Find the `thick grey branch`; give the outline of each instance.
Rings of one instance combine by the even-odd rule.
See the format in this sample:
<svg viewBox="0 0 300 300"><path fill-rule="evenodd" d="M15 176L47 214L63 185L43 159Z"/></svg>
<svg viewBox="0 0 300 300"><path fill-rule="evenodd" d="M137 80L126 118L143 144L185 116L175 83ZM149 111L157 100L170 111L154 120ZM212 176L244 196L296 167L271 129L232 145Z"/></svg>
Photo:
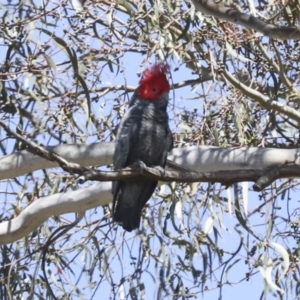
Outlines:
<svg viewBox="0 0 300 300"><path fill-rule="evenodd" d="M201 172L213 172L223 170L235 170L240 169L247 170L251 169L262 170L275 165L282 165L288 163L299 163L298 160L300 149L280 149L239 147L231 148L227 148L208 146L190 146L192 147L175 148L168 157L172 168L176 168L176 166L183 166L194 171ZM82 166L105 166L111 164L114 151L114 142L109 143L83 144L69 144L45 147L48 151L52 151L61 156L67 161L80 164ZM23 150L0 158L0 180L12 178L27 174L36 170L58 167L58 163L47 160L25 150Z"/></svg>
<svg viewBox="0 0 300 300"><path fill-rule="evenodd" d="M240 170L240 175L245 177L239 178L239 181L243 180L251 180L250 175L257 176L261 175L268 179L268 168L275 168L275 166L281 165L282 170L288 170L287 177L299 176L298 166L289 166L289 164L299 164L299 149L284 149L246 148L247 147L233 148L228 148L210 147L206 146L200 147L190 147L174 149L168 158L171 162L172 167L183 166L194 171L203 173L197 175L205 177L210 181L218 181L217 174L212 172L222 171L218 175L229 177L229 170ZM99 206L107 205L112 201L111 186L111 182L102 182L92 186L75 191L66 193L60 193L34 200L31 204L22 211L17 217L9 221L2 222L0 225L0 244L5 244L10 243L28 234L34 230L49 218L54 215L59 215L72 212L81 212ZM114 143L98 143L100 144L82 145L61 145L54 147L46 147L48 151L53 151L67 160L84 166L97 165L106 165L111 163L114 149ZM0 161L0 179L16 177L38 169L55 167L59 164L47 160L24 150L1 158ZM165 176L175 176L185 173L168 170ZM226 170L225 176L222 170ZM256 174L252 173L254 169ZM184 176L188 176L187 172Z"/></svg>
<svg viewBox="0 0 300 300"><path fill-rule="evenodd" d="M232 7L227 7L223 5L215 3L215 1L211 0L192 0L193 4L194 4L196 9L201 12L215 17L221 19L243 26L247 28L252 29L265 35L269 37L276 38L284 40L291 39L300 39L300 30L298 27L286 26L287 27L273 25L265 22L259 18L245 14L240 12L236 9Z"/></svg>
<svg viewBox="0 0 300 300"><path fill-rule="evenodd" d="M109 182L97 184L90 187L66 193L60 193L37 199L28 206L14 219L0 223L0 245L11 243L19 239L33 231L53 215L59 215L72 212L76 212L80 213L92 208L109 204L112 200L111 189L111 183Z"/></svg>
<svg viewBox="0 0 300 300"><path fill-rule="evenodd" d="M52 146L48 146L44 148L61 156L69 162L77 163L83 166L93 166L97 165L104 166L112 163L112 158L114 150L114 143L103 143L99 144L75 144ZM22 150L0 158L0 180L12 178L33 172L35 170L52 168L60 166L54 161L47 160L26 150Z"/></svg>

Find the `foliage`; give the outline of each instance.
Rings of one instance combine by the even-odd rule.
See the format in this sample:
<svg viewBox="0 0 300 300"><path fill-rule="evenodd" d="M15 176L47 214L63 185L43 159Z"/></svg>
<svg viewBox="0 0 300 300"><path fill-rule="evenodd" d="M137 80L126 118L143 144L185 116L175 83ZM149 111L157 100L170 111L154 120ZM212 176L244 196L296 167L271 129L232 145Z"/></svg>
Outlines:
<svg viewBox="0 0 300 300"><path fill-rule="evenodd" d="M154 60L166 60L171 64L173 89L169 109L176 147L195 145L276 147L281 148L297 147L299 143L299 121L296 114L286 114L250 95L255 91L275 102L299 110L299 41L289 40L274 40L239 25L232 24L198 12L189 1L158 0L100 1L45 1L41 2L8 0L1 4L1 57L0 82L1 120L29 140L45 145L114 141L117 125L127 108L128 101L142 71ZM274 297L283 298L282 290L291 298L297 297L299 288L299 211L297 204L298 180L285 179L276 182L258 195L245 183L226 188L216 184L172 184L159 188L145 211L141 230L128 234L110 221L110 207L102 207L87 212L83 220L67 232L52 241L53 235L60 233L57 229L74 221L74 215L56 216L47 221L33 233L10 245L1 246L1 299L52 299L47 282L58 299L99 299L99 294L106 298L135 299L184 299L209 296L211 291L222 299L224 290L234 292L238 285L246 286L255 279L259 287L252 298L273 293ZM1 182L2 220L11 219L38 197L79 188L73 176L59 168L39 171ZM281 1L269 2L240 1L238 9L248 14L254 5L261 18L282 26L295 25L299 20L299 6L295 0L282 5ZM1 130L1 154L5 155L24 149L24 145ZM239 84L232 84L231 74L251 92L245 93Z"/></svg>

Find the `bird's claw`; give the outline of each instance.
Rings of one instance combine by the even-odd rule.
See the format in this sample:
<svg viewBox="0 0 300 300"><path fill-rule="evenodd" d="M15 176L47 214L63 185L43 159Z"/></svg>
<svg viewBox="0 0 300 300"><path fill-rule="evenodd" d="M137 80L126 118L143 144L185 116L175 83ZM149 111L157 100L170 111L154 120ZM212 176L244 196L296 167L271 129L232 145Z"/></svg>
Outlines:
<svg viewBox="0 0 300 300"><path fill-rule="evenodd" d="M140 172L140 174L143 174L144 170L147 168L146 164L142 161L138 160L140 161L138 161L135 163L134 164L135 166L139 168ZM159 171L161 175L161 176L165 175L165 169L163 167L159 166L154 166L153 168Z"/></svg>
<svg viewBox="0 0 300 300"><path fill-rule="evenodd" d="M140 170L140 174L142 174L147 167L145 163L144 162L139 160L140 161L138 161L133 165L136 165Z"/></svg>
<svg viewBox="0 0 300 300"><path fill-rule="evenodd" d="M160 172L162 176L165 175L165 169L163 167L159 166L154 166L154 168Z"/></svg>

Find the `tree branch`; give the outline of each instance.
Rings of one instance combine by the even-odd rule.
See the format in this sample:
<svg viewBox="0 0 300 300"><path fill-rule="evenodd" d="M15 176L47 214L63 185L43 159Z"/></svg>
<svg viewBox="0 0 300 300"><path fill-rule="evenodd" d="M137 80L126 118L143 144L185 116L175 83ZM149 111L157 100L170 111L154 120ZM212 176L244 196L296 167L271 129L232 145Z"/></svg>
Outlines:
<svg viewBox="0 0 300 300"><path fill-rule="evenodd" d="M264 170L269 167L288 164L289 163L300 164L300 149L279 149L271 148L239 147L226 148L210 146L191 146L174 149L168 156L168 165L175 169L181 168L188 169L198 172L214 172L222 170L236 170L240 169L245 170L255 169L256 170ZM114 142L109 143L81 144L64 144L56 146L50 146L44 147L47 151L54 152L64 158L66 161L80 164L80 166L106 166L112 163L112 159L114 151ZM37 170L58 167L58 163L54 161L50 161L31 153L26 150L22 150L0 158L0 180L12 178L24 175Z"/></svg>
<svg viewBox="0 0 300 300"><path fill-rule="evenodd" d="M252 169L242 170L241 169L235 170L223 170L212 172L198 172L190 170L165 170L164 174L156 168L151 168L146 166L142 166L138 163L118 171L104 171L92 170L84 175L85 176L80 179L87 180L110 181L125 180L130 178L143 176L163 182L181 182L185 183L202 182L216 183L217 182L227 186L240 182L249 181L255 182L254 189L256 191L260 191L269 185L274 181L280 178L300 177L300 169L298 164L289 164L278 166L269 167L263 170Z"/></svg>
<svg viewBox="0 0 300 300"><path fill-rule="evenodd" d="M89 169L80 165L76 163L69 162L61 156L56 153L52 151L48 151L46 148L42 147L37 144L33 142L28 140L21 135L16 132L15 132L9 128L9 126L2 121L0 119L0 126L3 127L8 134L14 137L19 141L20 141L25 145L26 145L27 150L47 160L58 163L58 164L62 169L71 173L75 173L81 175L83 175L90 172L90 169Z"/></svg>
<svg viewBox="0 0 300 300"><path fill-rule="evenodd" d="M263 108L276 111L285 115L298 122L299 124L300 120L300 112L297 110L292 108L285 104L273 100L266 96L265 96L259 92L248 87L239 81L232 75L224 69L222 75L223 73L224 78L229 82L235 87L239 89L244 94L260 104Z"/></svg>
<svg viewBox="0 0 300 300"><path fill-rule="evenodd" d="M227 7L216 3L212 0L192 0L193 3L196 9L201 12L215 17L221 19L228 21L232 23L237 24L256 31L260 32L266 36L273 38L276 38L284 40L291 39L300 39L300 30L298 27L286 26L286 27L270 24L256 17L245 14L240 12L236 9L232 7Z"/></svg>
<svg viewBox="0 0 300 300"><path fill-rule="evenodd" d="M111 187L111 182L106 182L104 183L96 184L90 187L65 193L58 193L50 196L44 197L34 200L31 204L21 211L21 212L16 218L6 221L0 223L0 245L11 243L27 235L41 225L49 218L54 215L60 215L73 212L82 213L89 209L109 204L112 200Z"/></svg>
<svg viewBox="0 0 300 300"><path fill-rule="evenodd" d="M296 177L300 177L300 171L298 166L293 164L286 167L285 163L281 165L258 170L257 169L237 170L221 170L213 172L197 172L181 166L173 164L173 168L178 170L166 171L163 175L157 168L150 168L144 165L142 166L138 163L118 171L100 171L87 168L75 163L69 162L61 156L42 147L31 141L26 140L23 136L13 131L2 121L0 121L0 125L11 135L26 145L29 151L43 158L57 163L66 171L80 175L80 180L81 182L89 180L108 181L124 180L141 175L154 179L166 182L184 182L188 183L195 182L219 182L227 186L242 181L258 181L254 188L257 192L264 188L275 180L279 178L295 176Z"/></svg>

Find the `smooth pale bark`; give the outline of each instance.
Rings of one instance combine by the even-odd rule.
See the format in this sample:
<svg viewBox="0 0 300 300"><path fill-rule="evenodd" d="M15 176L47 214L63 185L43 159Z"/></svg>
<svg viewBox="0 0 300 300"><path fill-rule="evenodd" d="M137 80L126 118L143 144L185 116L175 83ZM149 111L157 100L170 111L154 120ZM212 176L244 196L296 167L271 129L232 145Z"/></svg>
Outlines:
<svg viewBox="0 0 300 300"><path fill-rule="evenodd" d="M111 164L114 148L114 143L102 143L100 144L66 144L62 145L45 147L47 150L55 152L70 162L75 162L83 166L104 165ZM0 180L20 176L32 172L36 170L57 167L58 164L44 159L25 150L23 150L0 158Z"/></svg>
<svg viewBox="0 0 300 300"><path fill-rule="evenodd" d="M168 159L182 166L196 171L207 172L222 170L243 169L262 169L274 165L283 164L289 162L296 162L300 153L300 149L284 149L256 148L241 147L229 148L206 146L192 146L190 147L176 148L168 157ZM114 143L98 143L94 144L77 144L61 145L54 147L45 147L48 151L53 151L69 161L80 164L82 166L103 166L111 164L114 150ZM0 158L0 180L17 177L37 170L57 167L58 164L44 159L25 150Z"/></svg>
<svg viewBox="0 0 300 300"><path fill-rule="evenodd" d="M279 26L266 22L259 18L254 15L250 15L243 13L231 6L223 5L220 1L208 0L192 0L195 7L198 11L208 15L240 25L246 28L254 30L261 33L265 36L276 38L284 40L291 39L300 39L300 28L293 26ZM252 13L256 12L254 10Z"/></svg>
<svg viewBox="0 0 300 300"><path fill-rule="evenodd" d="M82 212L89 209L109 204L112 200L111 189L111 182L101 182L79 190L65 193L60 193L49 196L36 199L15 218L11 220L0 223L0 244L6 244L17 240L33 231L50 217L54 215L59 215L72 212ZM195 146L178 148L169 155L168 159L183 167L202 172L209 172L222 170L249 169L255 169L260 170L270 166L279 165L290 163L300 164L299 157L300 149L287 149L245 148L247 147L227 148L203 146L199 147ZM55 152L71 162L79 163L83 166L97 165L104 166L112 163L112 157L114 149L114 143L98 143L100 144L82 145L60 145L56 147L47 147L47 149ZM0 158L0 179L13 178L36 170L54 167L58 165L48 161L26 151L21 151L4 157Z"/></svg>
<svg viewBox="0 0 300 300"><path fill-rule="evenodd" d="M109 204L112 200L111 187L111 182L105 182L96 184L90 187L66 193L60 193L40 198L35 200L23 210L20 213L17 217L11 220L0 223L0 245L11 243L27 235L38 227L47 220L50 216L74 212L83 212L88 209Z"/></svg>

